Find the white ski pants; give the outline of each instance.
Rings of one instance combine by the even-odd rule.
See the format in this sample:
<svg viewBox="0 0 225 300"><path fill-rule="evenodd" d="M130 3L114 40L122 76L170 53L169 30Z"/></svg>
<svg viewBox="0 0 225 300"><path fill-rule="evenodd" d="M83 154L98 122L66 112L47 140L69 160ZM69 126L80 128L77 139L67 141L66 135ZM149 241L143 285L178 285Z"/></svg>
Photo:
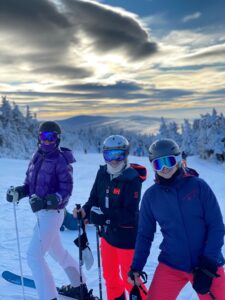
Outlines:
<svg viewBox="0 0 225 300"><path fill-rule="evenodd" d="M45 259L45 255L47 252L52 256L54 260L58 262L67 274L73 286L79 286L80 279L79 270L79 266L78 264L63 246L60 237L60 228L63 222L64 214L64 209L60 210L42 210L36 213L37 217L37 222L34 228L32 239L28 248L27 255L27 261L32 273L40 300L50 300L56 298L58 294L56 288L53 277ZM83 273L83 282L87 282Z"/></svg>

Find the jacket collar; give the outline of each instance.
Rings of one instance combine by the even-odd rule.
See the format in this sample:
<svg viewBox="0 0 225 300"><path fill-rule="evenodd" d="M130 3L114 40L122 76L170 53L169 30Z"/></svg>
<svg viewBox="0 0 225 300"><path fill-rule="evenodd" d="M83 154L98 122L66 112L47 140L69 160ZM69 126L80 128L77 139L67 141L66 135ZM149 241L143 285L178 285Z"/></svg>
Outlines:
<svg viewBox="0 0 225 300"><path fill-rule="evenodd" d="M129 166L128 167L123 170L122 170L121 174L117 177L115 178L121 181L131 181L135 178L140 176L139 175L137 171L133 168ZM107 167L106 165L102 165L101 167L100 165L100 172L105 173L109 176L111 175L107 172Z"/></svg>
<svg viewBox="0 0 225 300"><path fill-rule="evenodd" d="M170 179L165 179L160 176L156 173L155 176L155 183L161 185L166 186L170 186L174 184L175 183L180 181L180 179L187 177L198 177L199 175L196 170L189 168L183 168L181 167L176 171Z"/></svg>

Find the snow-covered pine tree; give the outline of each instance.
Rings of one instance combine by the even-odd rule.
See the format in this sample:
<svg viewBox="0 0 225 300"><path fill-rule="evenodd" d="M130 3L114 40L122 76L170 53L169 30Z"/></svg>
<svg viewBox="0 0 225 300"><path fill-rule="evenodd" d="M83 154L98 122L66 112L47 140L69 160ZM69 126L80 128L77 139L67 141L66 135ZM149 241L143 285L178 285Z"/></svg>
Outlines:
<svg viewBox="0 0 225 300"><path fill-rule="evenodd" d="M32 118L27 118L23 115L18 106L14 103L11 105L8 99L4 96L2 99L2 104L0 108L0 156L2 157L29 158L33 152L35 148L37 139L37 134L38 122Z"/></svg>

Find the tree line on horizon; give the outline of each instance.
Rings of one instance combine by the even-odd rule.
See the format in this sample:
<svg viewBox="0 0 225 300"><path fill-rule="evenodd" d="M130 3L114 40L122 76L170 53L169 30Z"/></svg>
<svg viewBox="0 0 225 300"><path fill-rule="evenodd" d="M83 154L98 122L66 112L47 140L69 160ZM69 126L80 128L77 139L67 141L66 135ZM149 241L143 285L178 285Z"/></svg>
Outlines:
<svg viewBox="0 0 225 300"><path fill-rule="evenodd" d="M61 138L62 140L61 145L70 148L74 151L83 151L84 153L97 152L101 152L102 143L105 138L112 134L120 134L125 136L130 142L130 153L139 156L148 156L148 146L156 139L165 138L172 138L178 143L183 151L188 155L197 155L204 159L213 158L219 161L225 161L225 118L222 113L219 114L214 108L211 114L209 113L202 115L191 122L187 119L179 126L175 121L169 122L162 117L158 131L154 134L143 134L121 128L114 128L110 126L105 126L93 128L90 126L77 128L79 127L67 129ZM36 116L31 113L28 105L24 115L17 104L11 103L6 97L2 97L2 102L0 108L0 157L17 158L26 159L30 157L37 147L37 139L39 122L36 118Z"/></svg>

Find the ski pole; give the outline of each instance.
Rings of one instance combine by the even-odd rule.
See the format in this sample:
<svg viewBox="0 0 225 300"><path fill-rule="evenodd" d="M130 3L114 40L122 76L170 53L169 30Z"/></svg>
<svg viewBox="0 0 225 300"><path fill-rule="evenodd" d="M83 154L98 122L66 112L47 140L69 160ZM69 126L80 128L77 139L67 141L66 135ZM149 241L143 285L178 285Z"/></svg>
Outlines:
<svg viewBox="0 0 225 300"><path fill-rule="evenodd" d="M216 299L212 292L210 290L209 293L208 293L212 300L216 300Z"/></svg>
<svg viewBox="0 0 225 300"><path fill-rule="evenodd" d="M99 283L99 292L100 300L104 299L102 297L102 287L101 272L101 262L100 255L99 240L99 236L100 232L99 230L99 226L96 226L96 234L97 250L98 266Z"/></svg>
<svg viewBox="0 0 225 300"><path fill-rule="evenodd" d="M139 288L143 293L145 295L147 295L147 293L145 289L140 285Z"/></svg>
<svg viewBox="0 0 225 300"><path fill-rule="evenodd" d="M147 274L144 272L143 271L140 275L141 279L142 277L143 282L138 286L139 290L141 290L145 296L146 294L147 296L147 291L143 288L142 284L145 284L147 281Z"/></svg>
<svg viewBox="0 0 225 300"><path fill-rule="evenodd" d="M23 274L22 261L21 255L19 235L17 219L16 206L18 202L18 198L15 192L15 191L14 187L11 187L13 192L13 205L14 217L16 232L17 244L19 260L20 271L21 277L22 289L23 299L25 300L24 280Z"/></svg>
<svg viewBox="0 0 225 300"><path fill-rule="evenodd" d="M81 240L81 234L82 220L82 216L80 211L79 212L77 214L78 233L78 237L79 253L79 265L80 281L80 296L81 300L83 300L84 297L83 292L83 286L82 269L82 257ZM76 204L76 209L79 210L80 210L81 205L80 204Z"/></svg>

